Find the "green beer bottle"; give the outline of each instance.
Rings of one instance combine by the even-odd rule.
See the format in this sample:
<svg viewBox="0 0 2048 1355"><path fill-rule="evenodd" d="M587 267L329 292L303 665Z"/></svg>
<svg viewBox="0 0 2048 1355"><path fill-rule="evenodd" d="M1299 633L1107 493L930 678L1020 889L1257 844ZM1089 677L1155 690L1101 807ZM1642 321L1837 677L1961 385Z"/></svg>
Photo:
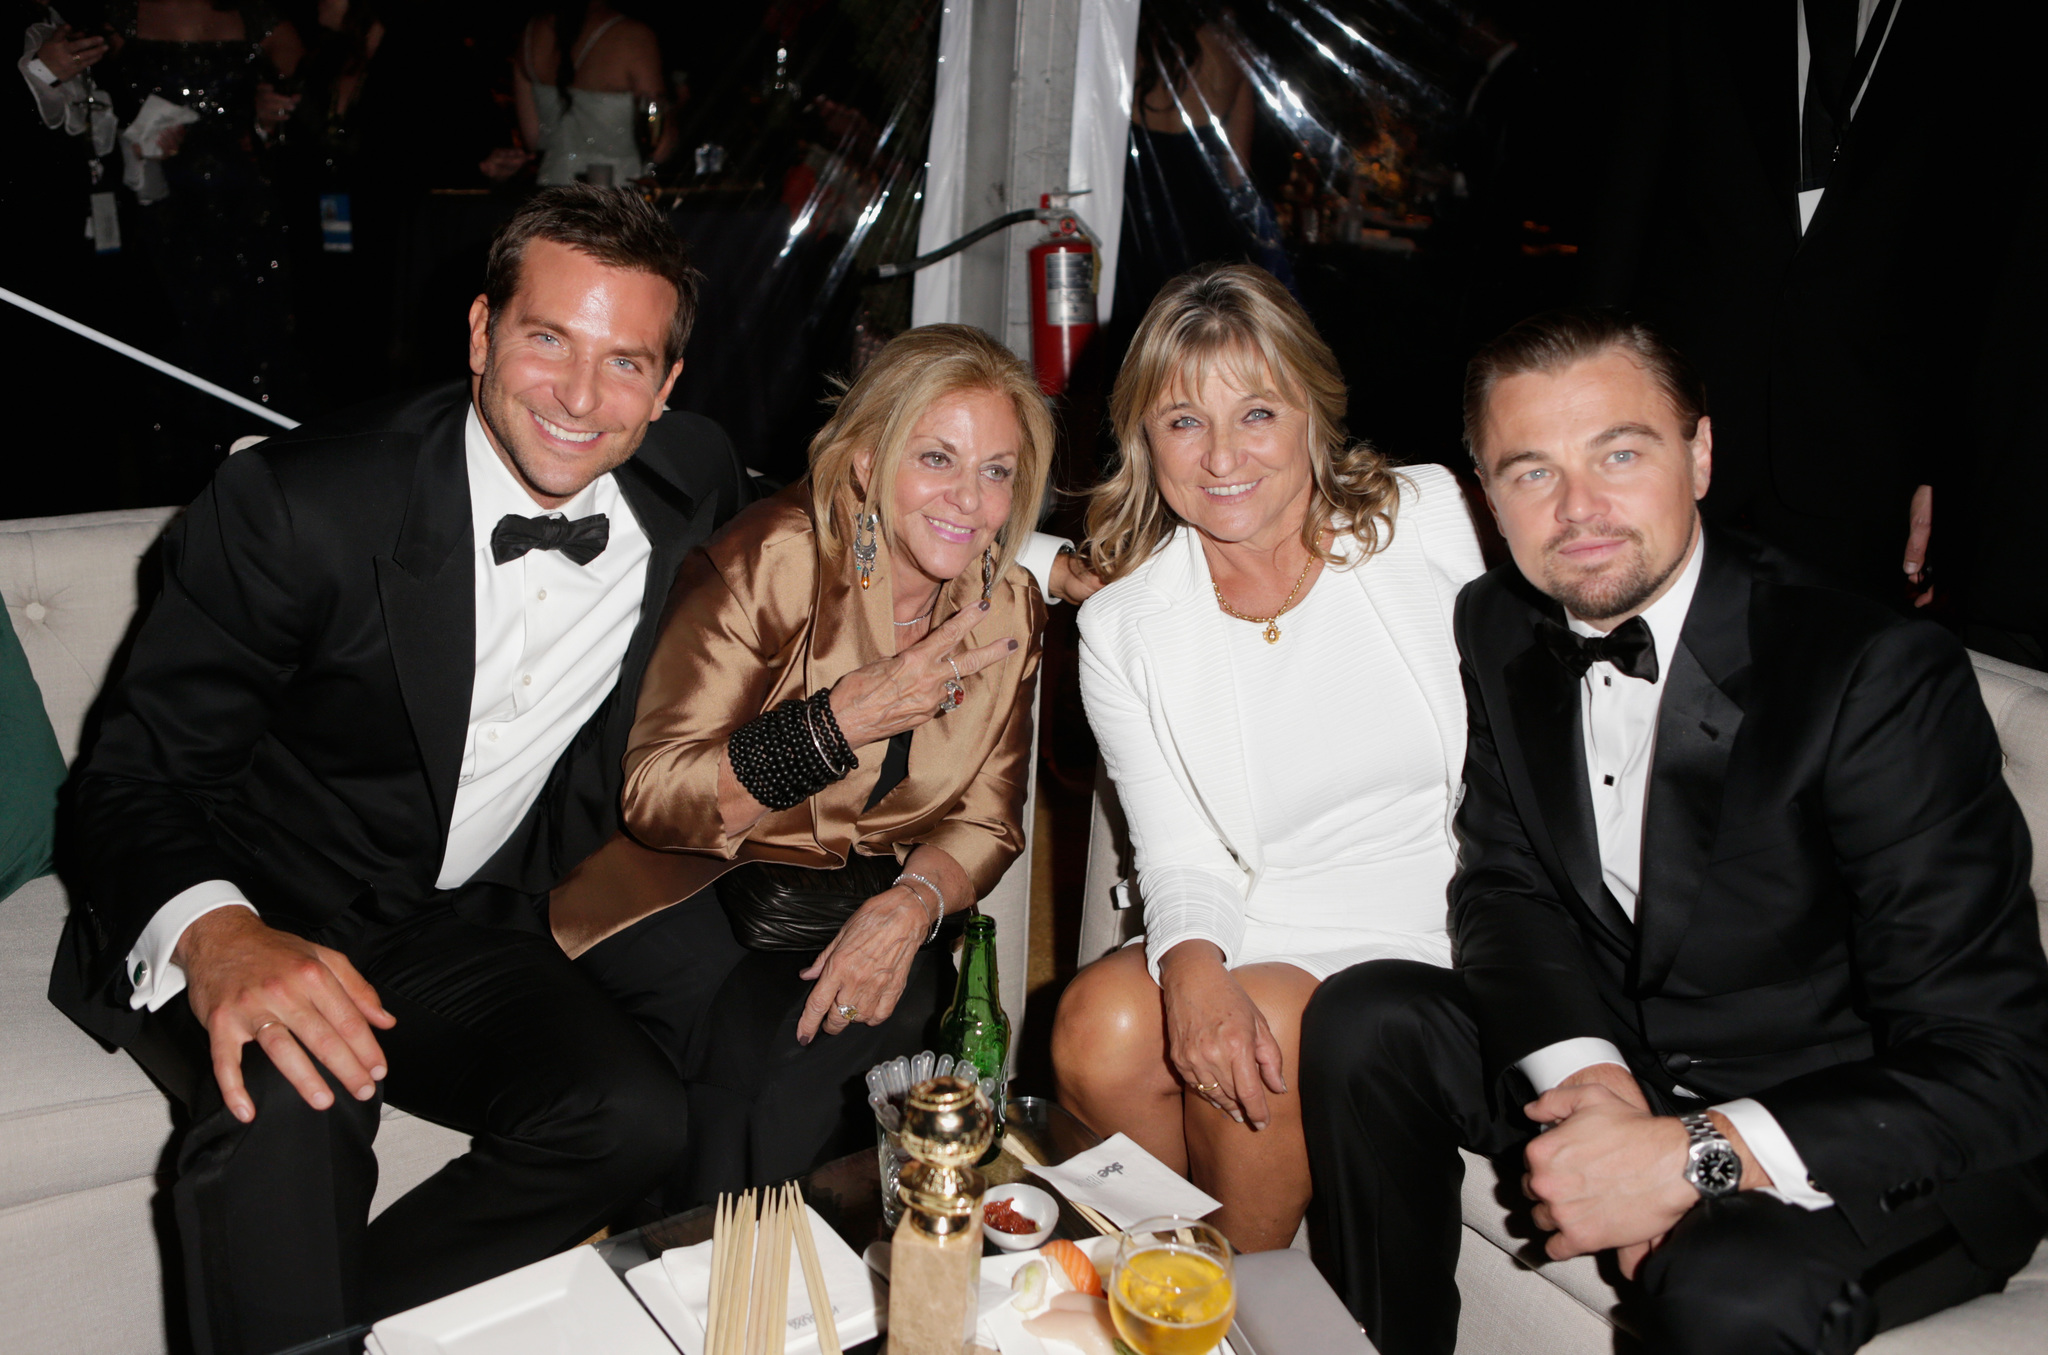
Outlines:
<svg viewBox="0 0 2048 1355"><path fill-rule="evenodd" d="M958 1061L973 1063L981 1078L993 1078L995 1108L999 1124L1005 1091L1004 1081L1011 1027L1000 1001L994 920L975 911L967 920L954 999L940 1020L940 1052L951 1052Z"/></svg>

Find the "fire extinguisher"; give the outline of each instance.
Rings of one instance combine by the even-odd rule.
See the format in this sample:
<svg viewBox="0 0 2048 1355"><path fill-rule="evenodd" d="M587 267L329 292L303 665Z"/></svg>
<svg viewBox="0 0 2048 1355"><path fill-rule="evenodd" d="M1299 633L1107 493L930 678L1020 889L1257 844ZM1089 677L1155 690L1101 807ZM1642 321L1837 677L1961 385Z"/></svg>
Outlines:
<svg viewBox="0 0 2048 1355"><path fill-rule="evenodd" d="M1076 216L1052 213L1050 193L1041 197L1040 211L1049 226L1049 233L1028 251L1032 315L1032 361L1040 389L1054 398L1066 391L1076 362L1097 329L1096 305L1098 252Z"/></svg>

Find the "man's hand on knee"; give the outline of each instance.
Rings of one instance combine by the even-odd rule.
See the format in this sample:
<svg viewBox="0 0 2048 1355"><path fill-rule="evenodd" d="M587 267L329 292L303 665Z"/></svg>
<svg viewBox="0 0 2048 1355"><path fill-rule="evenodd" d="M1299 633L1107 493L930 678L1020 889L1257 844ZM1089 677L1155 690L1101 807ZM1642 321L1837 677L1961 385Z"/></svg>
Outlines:
<svg viewBox="0 0 2048 1355"><path fill-rule="evenodd" d="M1556 1261L1609 1248L1626 1248L1633 1263L1700 1199L1684 1177L1689 1135L1675 1118L1654 1116L1599 1083L1557 1087L1524 1108L1529 1119L1551 1127L1527 1146L1524 1190L1537 1203L1533 1215L1538 1226L1553 1233L1545 1251Z"/></svg>
<svg viewBox="0 0 2048 1355"><path fill-rule="evenodd" d="M200 917L186 930L173 957L186 973L190 1008L209 1033L214 1072L229 1111L245 1124L253 1120L256 1109L241 1076L242 1045L254 1039L312 1108L326 1110L333 1096L308 1051L360 1100L369 1100L387 1071L386 1060L370 1026L389 1030L397 1020L382 1008L375 991L340 953L269 927L247 908L221 908Z"/></svg>

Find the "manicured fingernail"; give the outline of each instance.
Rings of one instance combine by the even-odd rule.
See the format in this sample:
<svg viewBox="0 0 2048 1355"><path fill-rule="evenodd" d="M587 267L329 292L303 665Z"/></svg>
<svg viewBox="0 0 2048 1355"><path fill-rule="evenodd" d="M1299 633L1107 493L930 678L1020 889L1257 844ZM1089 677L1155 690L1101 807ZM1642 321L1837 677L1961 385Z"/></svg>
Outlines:
<svg viewBox="0 0 2048 1355"><path fill-rule="evenodd" d="M985 599L979 603L979 610L985 612L989 610L990 606L989 600Z"/></svg>
<svg viewBox="0 0 2048 1355"><path fill-rule="evenodd" d="M1287 1094L1288 1090L1283 1078L1279 1090L1280 1094Z"/></svg>
<svg viewBox="0 0 2048 1355"><path fill-rule="evenodd" d="M1015 639L1011 639L1008 643L1008 649L1011 651L1015 651L1018 647L1018 643Z"/></svg>
<svg viewBox="0 0 2048 1355"><path fill-rule="evenodd" d="M1232 1120L1240 1124L1245 1122L1244 1117L1241 1112L1234 1110L1230 1112Z"/></svg>

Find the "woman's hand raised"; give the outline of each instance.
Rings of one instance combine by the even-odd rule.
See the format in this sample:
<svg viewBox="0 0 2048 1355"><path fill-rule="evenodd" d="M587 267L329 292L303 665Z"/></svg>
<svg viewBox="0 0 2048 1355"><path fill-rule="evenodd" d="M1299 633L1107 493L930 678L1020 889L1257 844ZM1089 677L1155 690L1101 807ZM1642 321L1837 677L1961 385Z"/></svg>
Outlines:
<svg viewBox="0 0 2048 1355"><path fill-rule="evenodd" d="M843 676L831 691L832 712L849 747L856 749L922 725L937 715L946 696L946 684L957 676L963 681L1018 649L1017 640L1005 639L962 653L955 652L970 630L987 614L987 601L963 609L921 640L893 657L872 663Z"/></svg>

